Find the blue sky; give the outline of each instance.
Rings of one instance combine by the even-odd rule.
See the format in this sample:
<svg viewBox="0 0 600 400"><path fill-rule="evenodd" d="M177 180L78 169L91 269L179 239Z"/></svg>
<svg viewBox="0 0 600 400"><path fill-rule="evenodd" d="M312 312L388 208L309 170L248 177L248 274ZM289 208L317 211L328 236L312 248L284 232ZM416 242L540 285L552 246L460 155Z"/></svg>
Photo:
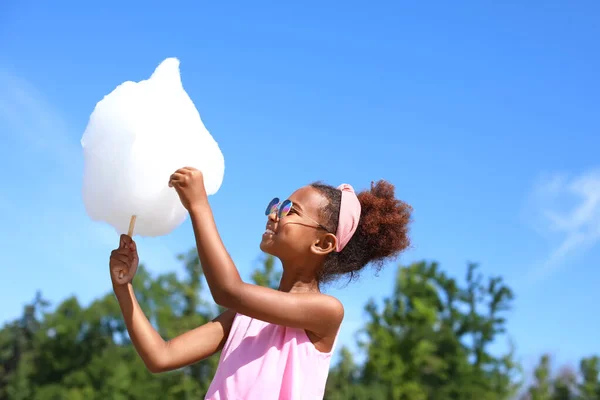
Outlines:
<svg viewBox="0 0 600 400"><path fill-rule="evenodd" d="M79 141L96 102L124 81L146 79L167 56L180 58L183 84L225 156L225 177L221 189L211 200L222 237L243 275L247 278L258 257L266 202L275 195L283 197L314 179L366 188L373 179L385 178L396 185L398 196L414 206L413 247L399 261L436 260L451 274L462 278L468 261L479 262L485 274L501 274L518 295L508 323L520 357L528 364L543 352L553 352L561 361L574 362L583 355L600 352L600 321L597 317L600 248L600 132L599 27L592 24L600 9L595 1L565 2L556 1L431 3L385 2L306 2L296 5L268 2L179 2L178 7L137 2L34 2L9 0L0 4L0 178L0 227L2 280L0 321L13 319L38 288L54 303L74 293L85 303L111 289L106 260L119 239L111 228L88 220L81 198L82 154ZM343 301L347 309L342 342L348 345L363 316L363 303L390 292L395 269L392 264L377 277L366 271L359 282L329 291ZM188 220L169 236L139 240L140 256L153 272L181 269L173 256L195 245Z"/></svg>

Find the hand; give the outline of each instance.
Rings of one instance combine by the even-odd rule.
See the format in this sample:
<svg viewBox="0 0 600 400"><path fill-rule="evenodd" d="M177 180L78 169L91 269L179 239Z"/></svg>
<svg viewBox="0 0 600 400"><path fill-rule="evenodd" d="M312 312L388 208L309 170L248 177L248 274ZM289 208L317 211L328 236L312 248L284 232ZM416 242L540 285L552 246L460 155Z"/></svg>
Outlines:
<svg viewBox="0 0 600 400"><path fill-rule="evenodd" d="M195 206L206 202L207 196L205 189L203 175L201 171L191 167L183 167L172 174L169 181L169 186L175 188L184 207L189 211Z"/></svg>
<svg viewBox="0 0 600 400"><path fill-rule="evenodd" d="M122 234L120 238L120 243L118 248L112 251L109 262L111 278L114 287L125 285L131 282L137 270L139 261L136 244L130 236Z"/></svg>

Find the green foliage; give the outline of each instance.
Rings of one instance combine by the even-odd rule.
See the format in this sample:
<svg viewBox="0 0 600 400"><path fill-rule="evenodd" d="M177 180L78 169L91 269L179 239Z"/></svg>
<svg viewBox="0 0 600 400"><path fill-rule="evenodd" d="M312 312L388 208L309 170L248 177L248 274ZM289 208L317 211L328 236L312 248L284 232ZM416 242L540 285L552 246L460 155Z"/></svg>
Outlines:
<svg viewBox="0 0 600 400"><path fill-rule="evenodd" d="M436 263L421 262L399 268L394 289L380 307L373 299L365 305L366 319L359 345L366 360L359 364L346 346L339 349L339 360L331 369L326 394L327 400L447 400L458 399L497 400L518 398L522 375L512 349L505 354L494 354L489 347L503 338L506 330L506 312L510 309L514 295L499 277L484 278L475 264L468 266L465 280L462 284L442 271ZM77 400L114 399L119 400L202 399L215 373L218 356L170 373L154 374L148 372L130 342L116 299L111 292L86 306L73 297L67 298L50 311L48 304L38 292L21 317L5 325L0 331L0 400ZM170 273L152 276L142 265L135 279L136 294L145 314L166 340L205 323L222 311L204 299L209 297L202 283L202 272L196 251L178 256L184 267L183 277ZM564 369L553 375L550 356L543 356L533 375L533 383L522 391L519 398L534 400L583 400L600 399L600 357L582 359L577 372ZM273 257L266 256L253 273L251 279L257 284L277 289L280 277Z"/></svg>
<svg viewBox="0 0 600 400"><path fill-rule="evenodd" d="M381 311L372 300L366 306L368 321L363 331L367 340L361 344L368 357L360 371L353 370L347 365L349 360L342 358L346 365L338 364L332 371L331 380L343 379L340 375L344 371L352 370L354 375L359 377L355 386L367 385L373 389L365 398L373 398L376 387L381 398L392 399L511 399L519 387L514 383L519 371L512 353L496 356L488 351L489 345L505 332L505 321L503 315L510 307L513 295L510 289L497 276L484 281L482 275L477 273L477 265L469 265L464 287L441 271L436 263L422 262L399 268L393 295L385 299Z"/></svg>
<svg viewBox="0 0 600 400"><path fill-rule="evenodd" d="M539 362L534 371L534 381L528 390L526 394L522 396L522 400L596 400L600 399L600 358L596 356L585 358L580 361L579 370L575 371L568 368L561 368L558 373L554 375L552 369L551 357L546 354L541 357Z"/></svg>
<svg viewBox="0 0 600 400"><path fill-rule="evenodd" d="M212 380L218 359L212 358L178 371L153 376L148 371L130 343L117 301L111 292L84 308L74 296L66 299L51 312L47 312L47 303L38 295L32 303L26 307L22 318L7 325L0 332L0 399L33 399L40 400L63 399L73 400L84 399L183 399L202 398ZM202 299L202 273L196 252L179 257L185 265L185 276L179 280L173 272L152 277L142 265L135 279L136 295L147 316L163 337L170 338L207 322L216 316L216 310Z"/></svg>
<svg viewBox="0 0 600 400"><path fill-rule="evenodd" d="M281 273L275 269L275 263L276 259L271 255L266 255L266 253L260 261L260 265L253 271L251 278L255 284L274 289L278 288L281 277Z"/></svg>

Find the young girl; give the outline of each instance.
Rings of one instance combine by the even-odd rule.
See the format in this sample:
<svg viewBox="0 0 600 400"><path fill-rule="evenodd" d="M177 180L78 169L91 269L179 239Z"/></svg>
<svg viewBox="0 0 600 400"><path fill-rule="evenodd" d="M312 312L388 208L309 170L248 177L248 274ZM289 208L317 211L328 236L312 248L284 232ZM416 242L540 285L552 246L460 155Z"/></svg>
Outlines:
<svg viewBox="0 0 600 400"><path fill-rule="evenodd" d="M135 297L131 282L139 265L135 242L128 236L122 234L119 248L113 251L110 258L111 279L133 344L149 370L155 373L177 369L206 358L222 350L216 373L205 399L253 400L294 399L318 400L323 398L331 357L344 313L343 305L336 298L320 293L320 285L342 275L353 275L371 262L379 266L389 258L398 254L409 245L408 230L411 207L394 198L394 186L382 180L357 196L350 185L342 185L338 188L320 184L313 184L299 189L283 202L273 198L266 209L267 223L260 245L261 250L280 259L283 271L279 289L275 290L243 282L219 236L204 187L203 177L200 171L188 167L177 170L170 178L169 185L175 189L191 217L200 261L211 293L216 303L228 309L212 321L168 341L163 340L144 315Z"/></svg>

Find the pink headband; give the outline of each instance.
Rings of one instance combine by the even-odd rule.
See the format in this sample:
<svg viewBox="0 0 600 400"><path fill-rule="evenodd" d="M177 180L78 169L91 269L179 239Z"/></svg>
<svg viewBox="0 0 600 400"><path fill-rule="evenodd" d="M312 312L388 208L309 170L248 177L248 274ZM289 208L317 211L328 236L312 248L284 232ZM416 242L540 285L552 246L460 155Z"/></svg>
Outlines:
<svg viewBox="0 0 600 400"><path fill-rule="evenodd" d="M336 234L337 242L336 252L341 252L350 240L357 229L361 213L361 205L352 187L348 184L342 184L337 188L342 191L338 225Z"/></svg>

